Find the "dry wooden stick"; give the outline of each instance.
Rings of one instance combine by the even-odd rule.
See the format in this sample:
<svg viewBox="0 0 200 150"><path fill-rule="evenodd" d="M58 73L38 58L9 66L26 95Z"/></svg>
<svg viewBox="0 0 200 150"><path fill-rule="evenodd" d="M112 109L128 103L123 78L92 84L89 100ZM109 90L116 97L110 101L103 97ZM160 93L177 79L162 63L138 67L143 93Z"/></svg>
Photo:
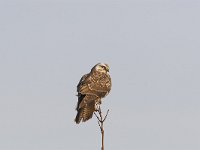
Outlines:
<svg viewBox="0 0 200 150"><path fill-rule="evenodd" d="M102 112L100 106L98 112L97 110L98 114L98 115L95 113L94 113L98 121L98 124L100 128L101 133L102 137L101 135L102 138L101 139L102 147L101 145L101 150L104 150L104 128L103 124L104 126L104 121L105 121L108 115L109 111L109 109L108 109L106 114L105 117L103 117Z"/></svg>

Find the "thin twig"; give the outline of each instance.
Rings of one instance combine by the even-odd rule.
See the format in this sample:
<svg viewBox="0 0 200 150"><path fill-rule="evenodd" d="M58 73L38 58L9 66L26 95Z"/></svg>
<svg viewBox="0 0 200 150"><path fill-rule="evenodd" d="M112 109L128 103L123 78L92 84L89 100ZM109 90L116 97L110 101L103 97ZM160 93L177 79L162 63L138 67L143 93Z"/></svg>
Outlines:
<svg viewBox="0 0 200 150"><path fill-rule="evenodd" d="M96 113L97 112L94 113L99 122L101 121L99 117Z"/></svg>
<svg viewBox="0 0 200 150"><path fill-rule="evenodd" d="M108 115L109 111L109 109L108 109L106 114L103 120L103 123L105 121Z"/></svg>
<svg viewBox="0 0 200 150"><path fill-rule="evenodd" d="M104 121L105 121L108 115L109 111L109 109L108 109L106 114L105 117L103 117L102 112L100 107L99 106L98 115L95 113L94 113L98 121L98 124L100 128L102 137L101 140L102 138L101 144L102 142L101 150L104 150L104 129L103 124L104 126Z"/></svg>

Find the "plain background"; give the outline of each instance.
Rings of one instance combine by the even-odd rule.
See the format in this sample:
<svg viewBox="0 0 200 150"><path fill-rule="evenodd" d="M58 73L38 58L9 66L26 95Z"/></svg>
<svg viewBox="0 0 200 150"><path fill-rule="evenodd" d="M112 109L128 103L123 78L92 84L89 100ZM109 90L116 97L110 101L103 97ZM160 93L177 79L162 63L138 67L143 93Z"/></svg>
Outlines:
<svg viewBox="0 0 200 150"><path fill-rule="evenodd" d="M0 0L0 150L61 150L100 149L100 131L95 118L85 123L77 125L73 121L76 114L75 108L77 103L76 86L83 74L88 73L93 66L99 62L109 63L113 84L112 91L103 101L104 112L109 108L110 112L105 124L105 150L200 150L200 144L200 36L200 1L194 0L83 0Z"/></svg>

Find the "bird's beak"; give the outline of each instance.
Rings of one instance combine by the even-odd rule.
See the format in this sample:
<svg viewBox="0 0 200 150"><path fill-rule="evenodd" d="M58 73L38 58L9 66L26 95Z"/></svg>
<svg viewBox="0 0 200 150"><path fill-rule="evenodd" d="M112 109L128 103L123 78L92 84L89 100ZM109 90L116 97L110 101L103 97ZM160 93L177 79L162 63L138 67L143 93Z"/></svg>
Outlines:
<svg viewBox="0 0 200 150"><path fill-rule="evenodd" d="M109 72L109 67L106 67L106 71Z"/></svg>

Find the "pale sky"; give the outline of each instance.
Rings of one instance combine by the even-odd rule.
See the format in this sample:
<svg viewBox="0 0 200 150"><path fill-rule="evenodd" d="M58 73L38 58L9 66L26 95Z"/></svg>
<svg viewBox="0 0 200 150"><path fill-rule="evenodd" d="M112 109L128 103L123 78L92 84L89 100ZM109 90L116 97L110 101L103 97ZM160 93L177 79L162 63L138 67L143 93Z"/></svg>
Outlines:
<svg viewBox="0 0 200 150"><path fill-rule="evenodd" d="M0 0L0 120L0 150L100 150L101 140L99 128L95 117L87 122L76 125L73 120L76 114L75 108L77 102L76 87L82 75L89 72L94 65L99 62L109 63L113 86L111 92L103 101L102 107L104 112L109 108L110 112L105 123L105 150L200 150L200 144L200 23L200 1L194 0L73 0Z"/></svg>

